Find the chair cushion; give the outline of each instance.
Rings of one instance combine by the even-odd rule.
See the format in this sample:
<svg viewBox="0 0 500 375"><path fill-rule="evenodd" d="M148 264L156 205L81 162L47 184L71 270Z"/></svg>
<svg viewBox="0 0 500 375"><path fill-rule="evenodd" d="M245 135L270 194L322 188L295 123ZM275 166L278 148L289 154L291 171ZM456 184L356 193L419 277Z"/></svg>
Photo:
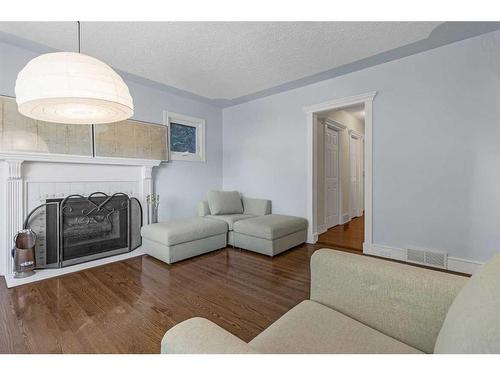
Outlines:
<svg viewBox="0 0 500 375"><path fill-rule="evenodd" d="M141 228L141 235L150 240L169 246L201 239L225 233L227 232L227 224L223 221L201 217L187 219L170 221L147 225Z"/></svg>
<svg viewBox="0 0 500 375"><path fill-rule="evenodd" d="M272 215L259 216L250 219L238 221L233 225L233 229L235 232L266 239L271 240L283 237L293 233L307 229L308 221L303 218L290 216L271 214Z"/></svg>
<svg viewBox="0 0 500 375"><path fill-rule="evenodd" d="M230 215L210 215L206 217L210 218L225 221L228 225L228 230L233 230L233 227L234 223L240 220L243 220L255 217L254 215L242 214L232 214Z"/></svg>
<svg viewBox="0 0 500 375"><path fill-rule="evenodd" d="M302 302L284 315L250 342L251 347L262 353L390 353L421 353L420 351L365 325L319 303L307 300Z"/></svg>
<svg viewBox="0 0 500 375"><path fill-rule="evenodd" d="M500 253L487 263L479 268L461 290L451 305L437 339L434 353L500 353Z"/></svg>
<svg viewBox="0 0 500 375"><path fill-rule="evenodd" d="M243 214L243 206L240 195L238 191L220 191L212 190L207 193L207 198L210 211L212 215L233 214Z"/></svg>
<svg viewBox="0 0 500 375"><path fill-rule="evenodd" d="M170 354L248 354L258 354L248 344L212 322L206 319L198 317L194 317L180 323L169 329L165 334L161 342L161 353Z"/></svg>
<svg viewBox="0 0 500 375"><path fill-rule="evenodd" d="M319 249L311 256L311 290L310 299L337 311L426 353L433 353L437 337L452 303L469 278L465 277L375 258L328 249Z"/></svg>
<svg viewBox="0 0 500 375"><path fill-rule="evenodd" d="M272 205L270 200L263 199L259 199L243 197L242 200L243 205L245 214L256 215L267 215L271 214L271 207Z"/></svg>

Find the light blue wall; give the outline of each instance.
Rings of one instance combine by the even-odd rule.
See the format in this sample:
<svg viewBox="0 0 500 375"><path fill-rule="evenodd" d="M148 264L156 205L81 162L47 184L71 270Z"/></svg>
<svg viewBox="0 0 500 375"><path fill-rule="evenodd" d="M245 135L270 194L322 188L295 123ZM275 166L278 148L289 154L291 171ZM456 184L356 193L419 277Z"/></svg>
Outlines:
<svg viewBox="0 0 500 375"><path fill-rule="evenodd" d="M211 188L237 189L249 196L271 198L275 212L306 216L306 119L302 107L333 99L371 91L379 91L374 103L374 243L397 247L411 245L446 250L452 256L475 260L485 260L500 248L500 39L500 32L494 32L356 72L239 105L221 110L206 103L131 81L127 81L135 101L137 119L160 123L163 109L207 119L207 163L172 162L161 166L156 173L156 189L162 195L161 219L195 216L197 202ZM0 42L0 94L13 95L15 78L21 67L36 53Z"/></svg>
<svg viewBox="0 0 500 375"><path fill-rule="evenodd" d="M135 82L126 80L134 100L135 108L134 118L140 120L162 124L162 111L165 110L205 119L207 130L206 136L207 154L207 163L179 161L168 162L155 169L155 190L161 195L160 214L161 219L189 217L197 214L197 202L205 197L207 189L220 189L222 184L222 116L221 109L203 102L180 96ZM18 73L27 62L38 54L29 50L0 42L0 95L14 96L15 79Z"/></svg>
<svg viewBox="0 0 500 375"><path fill-rule="evenodd" d="M306 116L302 107L334 99L378 90L374 103L373 156L374 243L401 248L407 245L446 250L451 256L483 261L500 249L500 32L494 32L318 83L223 109L224 169L223 188L240 190L248 196L272 199L274 212L306 216L307 174Z"/></svg>

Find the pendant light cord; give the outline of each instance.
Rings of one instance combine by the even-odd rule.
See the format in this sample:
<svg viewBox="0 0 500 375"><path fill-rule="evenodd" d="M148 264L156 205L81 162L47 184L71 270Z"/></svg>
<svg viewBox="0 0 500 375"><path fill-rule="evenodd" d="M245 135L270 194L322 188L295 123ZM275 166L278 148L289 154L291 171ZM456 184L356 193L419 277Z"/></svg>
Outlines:
<svg viewBox="0 0 500 375"><path fill-rule="evenodd" d="M78 53L81 53L81 36L80 27L81 29L80 21L77 21L77 27L78 43Z"/></svg>

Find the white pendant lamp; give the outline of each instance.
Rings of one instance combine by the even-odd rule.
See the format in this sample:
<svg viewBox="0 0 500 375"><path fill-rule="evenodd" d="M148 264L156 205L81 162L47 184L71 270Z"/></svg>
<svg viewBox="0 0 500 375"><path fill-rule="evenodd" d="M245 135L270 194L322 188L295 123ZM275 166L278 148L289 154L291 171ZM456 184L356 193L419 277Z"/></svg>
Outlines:
<svg viewBox="0 0 500 375"><path fill-rule="evenodd" d="M34 119L55 123L76 124L101 124L121 121L130 118L133 114L133 101L128 88L122 79L111 67L97 59L80 53L80 24L78 21L78 53L68 52L62 52L43 54L31 60L19 73L16 82L15 90L19 113Z"/></svg>

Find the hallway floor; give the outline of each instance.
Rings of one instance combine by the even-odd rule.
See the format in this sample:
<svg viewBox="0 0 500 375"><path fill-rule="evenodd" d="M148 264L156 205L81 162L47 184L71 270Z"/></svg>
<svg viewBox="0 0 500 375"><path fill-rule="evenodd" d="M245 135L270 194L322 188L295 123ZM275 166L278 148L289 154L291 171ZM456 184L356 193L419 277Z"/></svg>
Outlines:
<svg viewBox="0 0 500 375"><path fill-rule="evenodd" d="M355 218L345 224L336 226L331 228L327 231L319 236L318 240L318 244L321 244L359 251L362 251L363 242L364 240L364 214L363 216Z"/></svg>

